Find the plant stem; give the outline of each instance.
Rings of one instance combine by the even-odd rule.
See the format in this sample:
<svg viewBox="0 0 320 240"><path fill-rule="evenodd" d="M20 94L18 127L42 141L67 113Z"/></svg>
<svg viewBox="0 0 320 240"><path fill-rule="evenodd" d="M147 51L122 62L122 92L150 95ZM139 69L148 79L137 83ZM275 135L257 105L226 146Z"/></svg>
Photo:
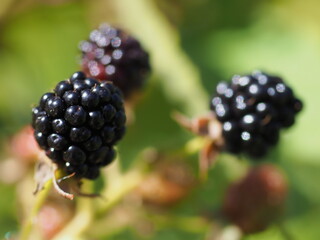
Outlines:
<svg viewBox="0 0 320 240"><path fill-rule="evenodd" d="M107 199L105 203L100 206L99 210L97 213L97 218L101 217L111 208L123 198L126 194L130 192L140 184L144 178L144 175L142 171L138 168L133 168L133 170L131 170L127 173L116 179L112 179L112 183L103 193L103 195L107 197Z"/></svg>
<svg viewBox="0 0 320 240"><path fill-rule="evenodd" d="M126 174L121 174L117 160L115 163L107 169L109 174L105 177L110 179L111 184L104 189L101 193L102 196L106 196L108 198L105 200L100 198L92 199L93 198L80 197L77 199L77 203L76 214L68 225L59 233L52 240L73 239L79 239L84 232L91 226L92 222L98 218L103 216L107 211L120 201L124 196L138 185L142 181L143 177L142 171L139 172L140 168L134 168ZM89 181L85 181L82 186L82 190L86 192L92 192L93 186L93 182Z"/></svg>
<svg viewBox="0 0 320 240"><path fill-rule="evenodd" d="M132 31L134 35L138 37L150 53L152 65L155 73L161 76L161 83L165 90L167 97L183 107L184 113L188 114L203 113L206 109L208 102L208 95L201 85L201 79L199 71L180 46L178 32L171 26L169 22L157 7L154 1L146 0L118 0L111 1L118 18L119 23ZM193 97L188 99L191 92Z"/></svg>
<svg viewBox="0 0 320 240"><path fill-rule="evenodd" d="M53 240L66 239L78 239L83 232L85 232L92 222L93 218L93 200L92 198L84 197L79 197L78 199L77 197L77 202L76 213L72 220L68 224L65 228L54 237ZM83 185L82 184L82 189L85 191L91 191L93 187L93 183L90 181L85 181Z"/></svg>
<svg viewBox="0 0 320 240"><path fill-rule="evenodd" d="M150 219L154 222L155 222L158 227L167 228L172 228L172 227L181 229L185 231L196 233L202 233L208 231L213 223L207 222L204 218L196 216L186 216L162 215L164 216L158 215L154 215L156 216L150 216Z"/></svg>
<svg viewBox="0 0 320 240"><path fill-rule="evenodd" d="M293 236L292 235L285 226L282 222L278 222L277 225L282 235L285 240L294 240Z"/></svg>
<svg viewBox="0 0 320 240"><path fill-rule="evenodd" d="M30 239L30 235L32 231L33 226L38 213L46 199L53 185L52 180L48 180L46 183L45 182L44 189L38 193L36 197L35 202L29 216L28 217L25 222L21 231L20 238L18 239L22 240L26 240Z"/></svg>

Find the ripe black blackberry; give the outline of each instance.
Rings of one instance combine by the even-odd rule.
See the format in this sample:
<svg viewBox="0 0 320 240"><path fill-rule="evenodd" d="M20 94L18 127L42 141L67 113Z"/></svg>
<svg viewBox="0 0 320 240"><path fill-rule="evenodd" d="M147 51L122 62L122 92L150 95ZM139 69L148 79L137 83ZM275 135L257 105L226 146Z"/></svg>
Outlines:
<svg viewBox="0 0 320 240"><path fill-rule="evenodd" d="M302 103L294 94L292 89L284 83L282 79L278 77L265 74L259 71L255 71L250 75L241 76L237 75L233 77L231 83L222 82L217 85L216 90L216 95L212 98L210 106L217 118L222 124L222 132L224 140L224 149L232 153L239 153L243 152L252 157L263 157L267 152L270 146L277 144L279 137L279 133L282 128L287 128L293 125L295 121L295 116L302 108Z"/></svg>
<svg viewBox="0 0 320 240"><path fill-rule="evenodd" d="M116 86L120 88L126 99L133 91L140 89L143 85L147 74L150 70L149 57L137 40L123 31L112 27L103 23L98 29L92 31L88 40L81 42L79 47L82 53L82 58L81 63L83 71L88 75L102 81L112 81Z"/></svg>
<svg viewBox="0 0 320 240"><path fill-rule="evenodd" d="M99 168L107 165L112 162L115 155L114 147L115 143L123 137L125 130L125 125L126 117L123 106L122 96L119 90L112 83L106 82L102 83L92 78L87 78L85 74L81 72L77 72L72 75L70 79L58 83L53 92L47 93L42 96L38 107L33 108L33 116L32 125L35 130L34 134L35 138L39 145L45 152L48 157L62 169L69 174L74 173L77 177L81 178L96 179L99 175Z"/></svg>

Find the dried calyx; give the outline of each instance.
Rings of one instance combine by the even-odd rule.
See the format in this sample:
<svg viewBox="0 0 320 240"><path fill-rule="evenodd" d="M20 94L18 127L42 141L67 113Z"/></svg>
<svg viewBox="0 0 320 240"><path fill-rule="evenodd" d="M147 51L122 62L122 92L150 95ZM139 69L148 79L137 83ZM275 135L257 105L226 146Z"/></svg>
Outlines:
<svg viewBox="0 0 320 240"><path fill-rule="evenodd" d="M251 74L242 76L236 74L230 83L225 82L221 82L217 85L215 93L210 102L210 107L212 111L207 115L190 120L180 114L175 114L174 117L179 124L196 134L207 138L207 142L202 151L200 157L200 166L205 170L214 160L216 155L221 151L225 151L234 154L238 154L243 153L254 159L257 159L265 156L270 148L278 143L281 129L288 128L292 126L295 122L296 114L302 110L302 102L295 95L293 91L281 78L258 71L256 71Z"/></svg>

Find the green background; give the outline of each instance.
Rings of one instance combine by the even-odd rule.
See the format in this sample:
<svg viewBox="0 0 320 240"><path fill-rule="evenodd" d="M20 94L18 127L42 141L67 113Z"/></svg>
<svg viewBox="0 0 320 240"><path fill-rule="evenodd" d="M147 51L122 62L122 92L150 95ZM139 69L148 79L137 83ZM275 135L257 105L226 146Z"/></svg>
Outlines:
<svg viewBox="0 0 320 240"><path fill-rule="evenodd" d="M264 160L274 162L286 172L291 186L285 220L286 227L296 239L320 239L320 193L319 189L320 175L319 107L320 67L320 2L315 0L276 0L270 1L238 0L154 0L144 1L120 0L124 5L118 5L109 0L85 1L24 0L20 1L2 0L0 4L0 133L2 145L14 133L30 122L32 105L36 104L42 93L53 88L56 82L67 78L78 69L79 53L77 47L80 40L86 39L90 30L103 22L109 22L125 28L139 38L149 51L154 71L147 84L143 99L136 108L136 121L128 130L128 134L120 146L120 150L124 167L130 167L131 160L142 150L147 147L155 147L166 152L180 147L193 136L176 125L170 118L171 111L178 109L192 117L205 112L209 105L209 97L213 92L216 83L221 80L228 80L234 74L246 74L255 69L260 69L283 77L292 87L304 103L304 109L297 119L297 125L282 132L281 144ZM217 166L211 170L208 183L200 187L182 204L171 211L178 215L195 215L202 211L218 210L224 190L232 179L228 174L237 165L231 156L223 154ZM0 237L9 232L15 232L18 228L17 209L15 203L15 186L0 183ZM193 233L169 224L155 233L152 239L203 239L204 233ZM247 237L245 239L283 239L276 227L271 226L267 231ZM135 239L140 238L128 228L113 239ZM138 4L148 2L143 8ZM190 90L189 83L197 94ZM201 99L197 93L203 93ZM5 150L1 155L5 158Z"/></svg>

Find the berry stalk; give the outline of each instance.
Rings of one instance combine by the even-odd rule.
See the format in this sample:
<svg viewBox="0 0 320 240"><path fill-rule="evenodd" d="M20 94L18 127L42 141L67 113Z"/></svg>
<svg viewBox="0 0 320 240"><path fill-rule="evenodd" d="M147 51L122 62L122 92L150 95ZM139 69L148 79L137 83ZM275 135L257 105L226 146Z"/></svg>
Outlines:
<svg viewBox="0 0 320 240"><path fill-rule="evenodd" d="M66 236L70 239L78 239L82 233L86 231L93 221L94 219L94 203L93 203L91 198L78 198L77 202L76 213L76 214L66 227L53 238L53 240L56 240L65 238ZM83 187L85 191L92 191L93 185L93 183L88 181L84 181Z"/></svg>
<svg viewBox="0 0 320 240"><path fill-rule="evenodd" d="M203 88L201 84L201 80L199 71L183 50L179 44L178 33L172 27L159 10L153 1L145 0L138 0L134 1L128 0L118 0L111 3L119 17L119 23L132 31L134 35L138 38L150 53L151 60L151 64L155 73L161 77L160 83L165 90L166 97L172 101L182 106L185 113L190 114L201 113L205 111L208 99L208 95ZM192 98L187 97L192 93Z"/></svg>
<svg viewBox="0 0 320 240"><path fill-rule="evenodd" d="M111 185L106 186L102 192L102 195L107 197L107 201L100 205L98 210L96 214L98 218L103 216L107 212L120 201L123 197L134 189L145 179L144 166L135 166L130 170L127 173L123 174L120 172L119 165L115 163L109 170L108 174L105 174L105 178ZM107 179L110 178L110 181Z"/></svg>
<svg viewBox="0 0 320 240"><path fill-rule="evenodd" d="M50 180L45 183L43 190L38 193L36 197L35 202L30 213L30 214L23 225L22 228L19 240L28 240L30 239L30 235L32 231L34 224L36 218L41 208L46 200L49 193L53 185L53 181L51 180Z"/></svg>

